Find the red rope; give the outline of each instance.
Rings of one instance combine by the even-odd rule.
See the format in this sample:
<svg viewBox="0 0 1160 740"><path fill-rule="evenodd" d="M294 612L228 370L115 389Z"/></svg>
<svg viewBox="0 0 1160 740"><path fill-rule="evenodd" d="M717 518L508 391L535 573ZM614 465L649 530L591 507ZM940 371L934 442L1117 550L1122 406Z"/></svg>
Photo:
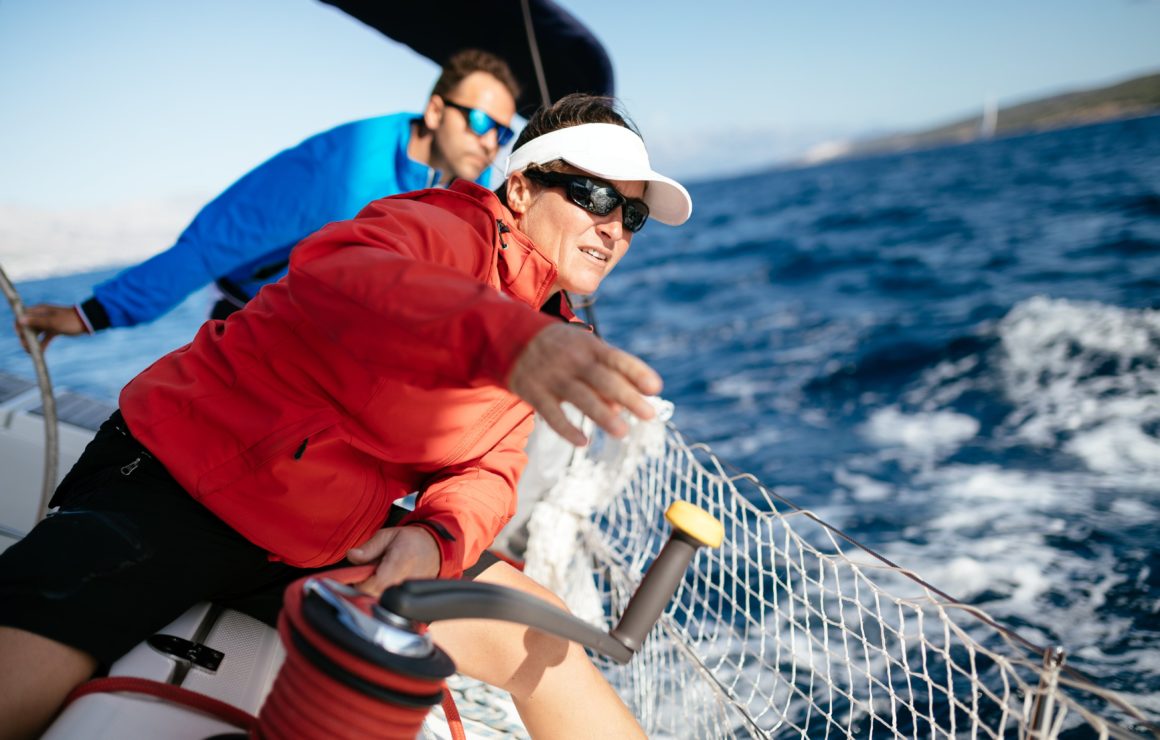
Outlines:
<svg viewBox="0 0 1160 740"><path fill-rule="evenodd" d="M445 691L442 702L442 706L451 734L452 740L466 740L466 735L461 718L453 697L450 691Z"/></svg>
<svg viewBox="0 0 1160 740"><path fill-rule="evenodd" d="M109 692L129 692L153 696L206 713L244 730L252 730L257 721L255 717L232 705L209 696L173 685L137 677L108 677L91 680L78 686L69 694L65 701L65 706L86 695Z"/></svg>
<svg viewBox="0 0 1160 740"><path fill-rule="evenodd" d="M178 686L136 677L112 677L92 680L75 688L66 699L65 706L83 696L103 692L131 692L153 696L209 714L250 733L251 738L266 740L333 740L382 738L414 740L419 734L429 710L425 707L402 707L367 695L322 673L296 646L290 634L296 633L320 654L347 673L373 685L397 693L426 697L443 690L442 704L453 739L466 740L461 718L445 682L404 676L365 661L330 642L308 623L301 612L304 578L288 586L277 628L288 655L257 718L225 702ZM349 585L363 581L373 572L373 565L327 572L324 576Z"/></svg>
<svg viewBox="0 0 1160 740"><path fill-rule="evenodd" d="M287 589L278 629L287 653L287 658L260 713L253 737L265 740L323 740L356 739L369 737L411 739L419 735L429 709L425 707L404 707L375 698L324 674L296 646L291 635L296 634L327 660L349 675L380 688L413 696L428 696L446 688L443 681L405 676L366 661L333 644L306 620L301 609L304 579L299 579ZM373 572L372 566L326 572L325 577L349 584L361 582Z"/></svg>

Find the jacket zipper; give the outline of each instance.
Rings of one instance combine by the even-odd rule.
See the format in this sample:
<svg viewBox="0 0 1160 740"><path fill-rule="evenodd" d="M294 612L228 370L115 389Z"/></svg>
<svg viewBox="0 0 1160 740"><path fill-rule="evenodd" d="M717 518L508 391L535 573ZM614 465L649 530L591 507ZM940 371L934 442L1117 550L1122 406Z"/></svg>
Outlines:
<svg viewBox="0 0 1160 740"><path fill-rule="evenodd" d="M503 235L511 232L511 229L500 219L496 219L497 229L498 227L500 245L502 249L506 250L508 246L506 242L503 238Z"/></svg>

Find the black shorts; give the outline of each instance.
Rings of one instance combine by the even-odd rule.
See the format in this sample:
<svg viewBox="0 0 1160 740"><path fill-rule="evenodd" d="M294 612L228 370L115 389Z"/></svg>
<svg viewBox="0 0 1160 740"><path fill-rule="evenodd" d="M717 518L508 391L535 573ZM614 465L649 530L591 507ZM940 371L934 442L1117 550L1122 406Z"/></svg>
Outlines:
<svg viewBox="0 0 1160 740"><path fill-rule="evenodd" d="M20 628L83 650L106 666L200 601L212 601L245 612L273 625L287 584L313 571L270 561L266 552L245 539L190 496L147 451L128 434L118 412L105 423L58 488L53 503L61 508L36 526L29 535L0 554L0 625Z"/></svg>

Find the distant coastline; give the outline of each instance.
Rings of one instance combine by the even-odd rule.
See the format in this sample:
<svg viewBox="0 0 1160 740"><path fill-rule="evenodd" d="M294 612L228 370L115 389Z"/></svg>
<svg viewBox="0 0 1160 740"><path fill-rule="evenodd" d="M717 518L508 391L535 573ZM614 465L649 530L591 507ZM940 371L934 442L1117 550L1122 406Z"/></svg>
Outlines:
<svg viewBox="0 0 1160 740"><path fill-rule="evenodd" d="M902 132L861 140L829 141L814 147L792 164L801 165L818 164L842 159L855 158L938 147L1116 120L1160 114L1160 72L1097 88L1073 91L1041 98L1000 108L985 104L978 114L917 132Z"/></svg>

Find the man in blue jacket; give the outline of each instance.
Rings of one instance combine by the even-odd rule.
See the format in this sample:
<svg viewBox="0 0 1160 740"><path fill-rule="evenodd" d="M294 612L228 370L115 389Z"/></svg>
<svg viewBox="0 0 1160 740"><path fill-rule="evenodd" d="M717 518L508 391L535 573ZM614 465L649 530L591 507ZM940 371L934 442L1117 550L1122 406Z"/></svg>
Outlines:
<svg viewBox="0 0 1160 740"><path fill-rule="evenodd" d="M305 237L330 222L353 218L366 204L388 195L447 184L458 177L488 185L490 162L514 134L510 128L519 88L506 62L484 51L464 50L447 61L422 114L402 113L347 123L314 136L260 164L204 207L170 248L94 287L92 296L76 306L42 304L29 307L21 323L37 332L43 347L56 335L75 335L151 322L211 281L222 295L212 309L211 318L224 318L245 304L262 286L285 275L290 250Z"/></svg>

